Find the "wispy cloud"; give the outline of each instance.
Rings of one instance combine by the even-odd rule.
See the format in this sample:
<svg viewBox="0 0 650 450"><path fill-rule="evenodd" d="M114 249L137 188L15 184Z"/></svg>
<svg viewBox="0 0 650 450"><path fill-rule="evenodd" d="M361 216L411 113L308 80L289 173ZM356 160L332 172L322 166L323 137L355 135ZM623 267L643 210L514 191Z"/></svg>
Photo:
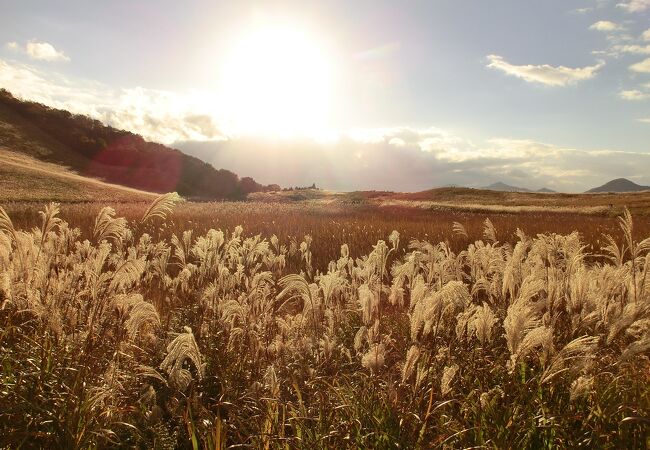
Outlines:
<svg viewBox="0 0 650 450"><path fill-rule="evenodd" d="M624 2L618 3L617 6L629 12L639 12L644 11L650 8L650 0L629 0Z"/></svg>
<svg viewBox="0 0 650 450"><path fill-rule="evenodd" d="M650 58L646 59L630 66L630 70L640 73L650 73Z"/></svg>
<svg viewBox="0 0 650 450"><path fill-rule="evenodd" d="M634 89L635 90L624 90L619 93L620 97L625 100L636 101L645 100L650 98L650 93Z"/></svg>
<svg viewBox="0 0 650 450"><path fill-rule="evenodd" d="M592 30L607 32L616 31L624 29L622 26L610 21L602 20L597 22L596 22L589 27Z"/></svg>
<svg viewBox="0 0 650 450"><path fill-rule="evenodd" d="M547 64L539 65L516 65L508 63L503 57L496 55L488 55L489 64L486 67L497 69L511 75L532 83L538 83L550 86L560 87L575 84L579 82L593 78L601 68L605 65L604 61L599 61L597 64L580 68L573 68L562 66L552 66Z"/></svg>
<svg viewBox="0 0 650 450"><path fill-rule="evenodd" d="M24 48L17 42L14 41L6 43L6 47L11 50L16 51L23 52L28 55L31 59L52 62L69 62L70 58L63 52L57 49L51 44L47 42L33 41L28 41Z"/></svg>

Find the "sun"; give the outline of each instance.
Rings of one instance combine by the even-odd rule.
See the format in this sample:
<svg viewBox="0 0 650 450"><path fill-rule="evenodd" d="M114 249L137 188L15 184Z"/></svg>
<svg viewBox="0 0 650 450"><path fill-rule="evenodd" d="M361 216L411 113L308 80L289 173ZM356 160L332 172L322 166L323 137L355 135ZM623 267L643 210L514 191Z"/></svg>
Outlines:
<svg viewBox="0 0 650 450"><path fill-rule="evenodd" d="M224 99L232 127L241 134L284 136L313 135L325 128L328 119L332 89L332 67L325 50L315 39L299 29L283 26L266 26L249 32L235 42L223 66L222 86Z"/></svg>

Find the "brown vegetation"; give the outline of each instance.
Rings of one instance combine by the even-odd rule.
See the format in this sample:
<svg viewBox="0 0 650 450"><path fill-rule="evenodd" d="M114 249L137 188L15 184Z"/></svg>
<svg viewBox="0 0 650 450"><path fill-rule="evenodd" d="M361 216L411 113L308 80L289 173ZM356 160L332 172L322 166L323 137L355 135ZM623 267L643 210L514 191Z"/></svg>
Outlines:
<svg viewBox="0 0 650 450"><path fill-rule="evenodd" d="M478 223L476 215L447 212L448 216L412 208L379 215L374 209L240 203L184 204L169 218L177 197L167 194L151 204L116 205L127 218L94 204L49 205L39 214L24 204L8 204L9 216L0 208L0 446L55 448L123 447L153 448L306 448L559 447L639 448L649 445L650 385L650 242L647 224L634 223L627 211L621 218L579 217L588 234L600 230L616 234L600 236L599 256L591 253L579 233L537 235L509 230L518 225L559 230L577 226L576 216L532 217L523 225L521 215L495 215ZM384 232L393 225L403 225L406 232Z"/></svg>

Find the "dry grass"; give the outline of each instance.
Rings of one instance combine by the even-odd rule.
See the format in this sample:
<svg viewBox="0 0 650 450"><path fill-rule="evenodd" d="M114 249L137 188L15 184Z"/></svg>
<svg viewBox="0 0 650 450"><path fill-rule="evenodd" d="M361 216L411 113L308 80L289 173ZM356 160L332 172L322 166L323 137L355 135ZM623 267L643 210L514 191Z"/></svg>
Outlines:
<svg viewBox="0 0 650 450"><path fill-rule="evenodd" d="M155 198L154 194L104 182L90 178L81 176L58 165L45 162L0 147L0 202L11 202L15 201L40 202L58 201L67 202L86 202L90 201L107 202L114 202L117 198L122 202L145 202Z"/></svg>
<svg viewBox="0 0 650 450"><path fill-rule="evenodd" d="M650 243L648 226L626 213L619 218L557 214L479 214L406 208L342 205L243 203L183 204L167 215L176 198L171 195L154 204L115 204L116 211L95 204L47 205L40 214L25 204L9 204L0 217L0 447L81 448L382 448L646 448L650 443ZM589 251L589 244L597 245L600 256ZM596 237L598 230L613 235ZM520 224L527 232L512 230Z"/></svg>

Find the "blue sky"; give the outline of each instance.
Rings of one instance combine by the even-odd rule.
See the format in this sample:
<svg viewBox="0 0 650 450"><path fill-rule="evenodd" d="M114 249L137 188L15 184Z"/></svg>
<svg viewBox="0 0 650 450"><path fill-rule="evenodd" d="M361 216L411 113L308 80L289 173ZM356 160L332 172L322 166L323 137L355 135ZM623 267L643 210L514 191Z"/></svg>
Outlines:
<svg viewBox="0 0 650 450"><path fill-rule="evenodd" d="M292 1L238 2L116 1L112 2L0 0L0 85L23 97L94 116L108 123L144 134L147 138L174 145L213 163L271 184L316 184L334 189L369 189L416 190L446 184L482 186L499 180L531 188L546 186L563 191L580 191L621 175L650 186L650 0L440 1Z"/></svg>

